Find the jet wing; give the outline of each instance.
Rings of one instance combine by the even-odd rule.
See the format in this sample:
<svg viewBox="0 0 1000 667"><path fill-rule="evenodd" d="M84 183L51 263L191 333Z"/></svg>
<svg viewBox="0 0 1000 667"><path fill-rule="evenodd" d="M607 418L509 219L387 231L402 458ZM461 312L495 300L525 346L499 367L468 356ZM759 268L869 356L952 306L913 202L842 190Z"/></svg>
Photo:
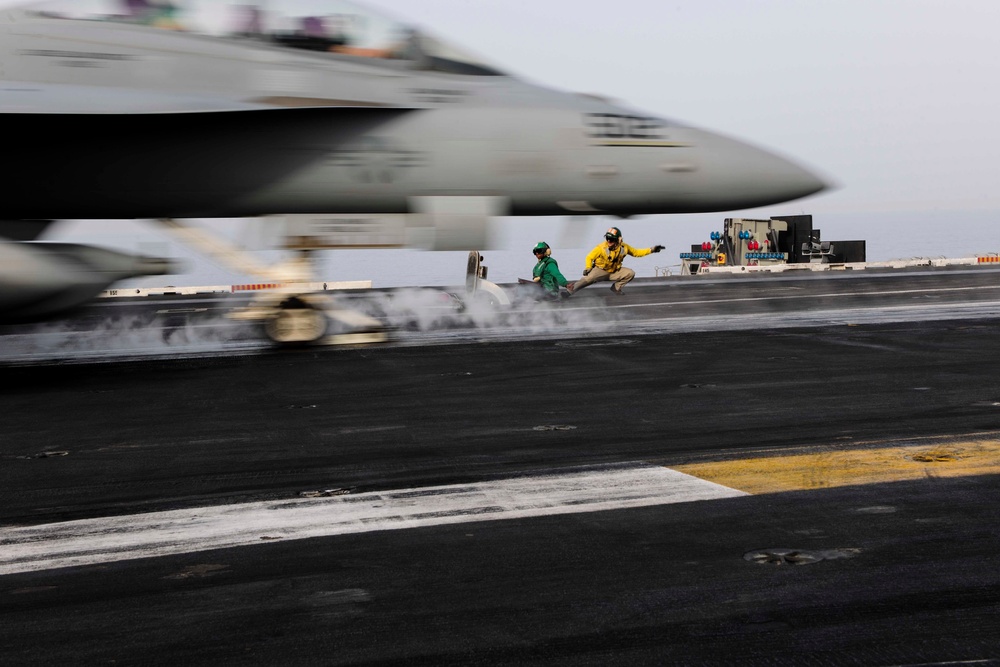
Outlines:
<svg viewBox="0 0 1000 667"><path fill-rule="evenodd" d="M0 113L79 114L127 114L239 111L277 108L328 107L397 108L376 102L300 96L262 96L248 100L235 99L218 96L184 94L148 89L131 89L115 87L10 81L0 81Z"/></svg>
<svg viewBox="0 0 1000 667"><path fill-rule="evenodd" d="M141 89L28 82L2 81L0 85L0 112L14 113L66 114L178 113L185 112L230 111L261 109L284 105L265 102L245 102L219 97L188 95Z"/></svg>

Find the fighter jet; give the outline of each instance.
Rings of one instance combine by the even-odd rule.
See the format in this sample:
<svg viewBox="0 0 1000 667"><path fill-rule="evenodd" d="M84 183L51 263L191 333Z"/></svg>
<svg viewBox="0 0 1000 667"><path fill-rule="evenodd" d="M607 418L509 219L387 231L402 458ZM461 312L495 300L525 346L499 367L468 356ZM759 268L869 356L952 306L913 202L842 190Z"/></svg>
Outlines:
<svg viewBox="0 0 1000 667"><path fill-rule="evenodd" d="M359 214L409 217L400 239L435 249L481 248L489 219L500 216L619 216L735 210L779 203L817 193L826 186L816 175L781 157L743 142L591 96L562 92L526 82L417 28L346 0L221 1L63 0L0 9L0 100L7 165L0 216L22 229L26 221L68 219L173 219ZM58 281L37 275L31 313L55 313L72 304L63 292L46 307L45 285ZM31 283L32 276L0 265L0 296ZM19 255L35 255L37 244L9 241ZM164 266L145 259L129 271L162 271ZM66 271L62 288L72 287L75 275ZM369 245L396 245L396 240L374 239ZM0 320L6 303L24 300L0 298Z"/></svg>

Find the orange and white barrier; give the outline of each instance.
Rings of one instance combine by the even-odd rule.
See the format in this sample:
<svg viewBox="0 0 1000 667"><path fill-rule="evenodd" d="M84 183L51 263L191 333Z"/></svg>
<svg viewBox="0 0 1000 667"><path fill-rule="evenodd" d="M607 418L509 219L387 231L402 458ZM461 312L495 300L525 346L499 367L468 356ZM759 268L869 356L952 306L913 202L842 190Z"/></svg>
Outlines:
<svg viewBox="0 0 1000 667"><path fill-rule="evenodd" d="M204 286L191 286L177 287L173 286L150 288L119 288L104 290L97 298L138 297L174 295L189 295L219 293L229 293L263 291L285 288L294 287L297 292L316 292L372 289L372 280L360 280L358 281L336 281L301 283L259 283L228 285Z"/></svg>

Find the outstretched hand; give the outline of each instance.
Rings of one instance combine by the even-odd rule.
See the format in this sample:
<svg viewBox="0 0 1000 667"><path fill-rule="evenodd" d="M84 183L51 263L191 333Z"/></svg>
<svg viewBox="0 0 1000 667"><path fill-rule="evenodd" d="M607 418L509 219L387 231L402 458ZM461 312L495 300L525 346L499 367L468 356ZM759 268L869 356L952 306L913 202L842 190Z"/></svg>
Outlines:
<svg viewBox="0 0 1000 667"><path fill-rule="evenodd" d="M666 248L662 245L656 245L650 250L654 253L658 253Z"/></svg>

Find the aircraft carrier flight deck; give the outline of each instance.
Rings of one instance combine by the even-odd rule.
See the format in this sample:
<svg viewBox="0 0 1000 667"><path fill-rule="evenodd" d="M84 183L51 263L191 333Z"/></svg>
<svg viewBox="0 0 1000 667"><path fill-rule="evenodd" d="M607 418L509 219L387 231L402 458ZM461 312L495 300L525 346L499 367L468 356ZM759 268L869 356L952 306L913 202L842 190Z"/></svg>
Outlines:
<svg viewBox="0 0 1000 667"><path fill-rule="evenodd" d="M1000 653L1000 455L1000 268L980 267L803 275L637 279L620 298L596 284L557 304L515 294L509 307L455 305L460 289L366 290L343 298L391 327L388 343L274 349L249 326L222 316L246 295L180 295L103 301L61 324L3 329L4 425L0 459L0 659L5 664L540 664L829 665L996 664Z"/></svg>

